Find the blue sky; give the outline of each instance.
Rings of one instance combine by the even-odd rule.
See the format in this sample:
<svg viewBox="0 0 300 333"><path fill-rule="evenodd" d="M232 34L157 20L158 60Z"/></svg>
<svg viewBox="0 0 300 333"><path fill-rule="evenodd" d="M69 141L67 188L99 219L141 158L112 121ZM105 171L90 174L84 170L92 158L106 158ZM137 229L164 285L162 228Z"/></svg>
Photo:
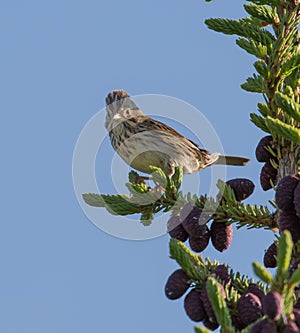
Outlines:
<svg viewBox="0 0 300 333"><path fill-rule="evenodd" d="M179 98L197 107L209 120L217 132L227 153L251 157L252 161L246 168L228 168L228 178L243 177L252 179L256 185L256 192L248 201L252 203L267 203L274 193L263 193L259 185L260 164L255 161L254 152L257 142L264 134L249 122L249 113L255 111L260 96L248 94L240 89L240 84L253 73L252 58L236 46L232 37L217 34L207 29L203 21L209 17L240 18L244 13L241 3L204 2L200 0L187 2L177 0L79 1L9 1L1 0L0 5L0 30L2 44L0 86L1 90L2 202L2 217L0 243L1 269L0 298L0 331L8 333L31 333L132 332L192 332L194 324L184 315L182 300L171 302L165 298L163 291L167 278L178 266L168 258L168 235L146 241L130 241L113 237L96 228L83 213L74 193L72 179L72 155L78 136L89 119L104 107L104 98L112 89L126 89L131 95L148 94L163 94ZM270 232L236 230L231 248L222 255L210 247L203 254L228 264L235 269L252 276L251 261L261 261L264 249L272 242L273 236Z"/></svg>

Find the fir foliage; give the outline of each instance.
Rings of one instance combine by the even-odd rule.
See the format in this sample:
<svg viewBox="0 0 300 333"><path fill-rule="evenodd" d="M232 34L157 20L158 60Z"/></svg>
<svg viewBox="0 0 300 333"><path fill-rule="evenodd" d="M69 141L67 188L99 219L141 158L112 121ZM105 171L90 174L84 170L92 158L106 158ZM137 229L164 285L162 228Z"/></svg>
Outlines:
<svg viewBox="0 0 300 333"><path fill-rule="evenodd" d="M258 109L260 116L252 113L250 117L252 122L258 127L264 131L270 133L279 139L283 138L285 143L282 148L289 144L289 140L299 145L300 139L300 134L298 128L300 127L299 104L299 80L300 54L298 45L299 43L299 32L298 28L300 20L299 3L284 1L270 1L258 0L244 5L245 10L250 16L236 20L231 20L220 18L213 18L206 20L207 27L218 32L240 36L236 41L237 45L258 59L254 64L257 73L247 79L241 86L245 91L263 94L268 106L268 111L265 107L262 112L261 104L258 104ZM271 26L273 33L266 29L265 26ZM291 124L291 117L293 120Z"/></svg>

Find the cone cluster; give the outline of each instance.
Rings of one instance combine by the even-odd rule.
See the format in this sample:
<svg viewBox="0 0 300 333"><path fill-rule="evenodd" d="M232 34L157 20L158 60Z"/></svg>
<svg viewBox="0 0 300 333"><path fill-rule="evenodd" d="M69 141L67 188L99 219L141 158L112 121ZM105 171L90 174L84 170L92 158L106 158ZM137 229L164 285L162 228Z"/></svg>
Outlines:
<svg viewBox="0 0 300 333"><path fill-rule="evenodd" d="M195 286L181 268L172 273L168 279L165 288L166 297L172 300L182 297L187 291L192 284L193 287L186 295L184 299L184 308L187 315L193 322L202 322L204 326L212 330L213 330L219 327L217 320L207 293L206 284L206 280L201 286L197 285ZM224 287L230 285L231 280L228 272L228 268L224 265L219 265L207 276L214 276L220 281L219 286L221 288L224 299L226 295Z"/></svg>
<svg viewBox="0 0 300 333"><path fill-rule="evenodd" d="M226 265L219 265L211 271L202 283L195 284L182 269L177 270L171 274L167 281L165 288L165 293L168 298L172 300L182 298L185 294L183 305L187 315L193 322L201 322L206 327L211 330L215 330L219 325L207 291L206 282L208 277L212 276L216 278L223 297L226 299L228 291L232 288L230 275L228 273L228 269ZM236 303L231 302L230 311L231 321L236 330L242 330L248 326L253 324L250 333L277 332L278 322L285 316L283 302L281 295L276 291L272 290L265 294L263 290L255 283L250 283L245 291L239 295ZM300 324L300 301L293 308L294 319L286 321L283 333L286 332L291 328L297 328L295 332L299 332L298 324Z"/></svg>
<svg viewBox="0 0 300 333"><path fill-rule="evenodd" d="M168 232L170 236L184 242L188 240L191 249L196 252L199 253L205 250L208 245L210 240L214 248L219 251L222 252L229 248L232 241L233 233L232 225L227 222L213 220L209 228L207 224L212 217L207 215L199 208L187 202L182 208L179 215L173 216L168 220ZM249 197L254 192L254 185L251 180L243 178L235 178L237 179L232 179L226 182L232 189L237 201L241 201ZM216 199L220 202L224 202L225 200L219 192Z"/></svg>
<svg viewBox="0 0 300 333"><path fill-rule="evenodd" d="M236 302L229 300L231 321L236 330L240 331L252 324L249 333L274 333L279 332L277 327L281 327L280 332L300 332L300 302L298 299L293 308L293 314L287 318L284 309L283 299L280 293L275 290L271 290L266 294L256 283L250 283L247 288L243 293L239 293ZM217 279L219 288L224 299L228 298L228 293L234 286L232 282L226 265L218 265L206 276L202 282L192 280L182 269L178 269L170 275L165 286L165 293L167 297L172 300L179 299L185 295L183 305L187 315L193 322L201 322L207 329L214 330L219 327L218 321L209 297L206 284L208 277L212 276ZM300 259L295 261L291 268L290 275L299 266Z"/></svg>

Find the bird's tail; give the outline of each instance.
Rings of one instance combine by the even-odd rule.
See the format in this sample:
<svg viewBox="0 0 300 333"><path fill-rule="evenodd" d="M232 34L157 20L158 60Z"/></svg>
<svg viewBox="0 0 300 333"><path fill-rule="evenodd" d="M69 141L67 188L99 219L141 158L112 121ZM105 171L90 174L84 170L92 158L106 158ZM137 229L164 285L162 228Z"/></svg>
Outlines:
<svg viewBox="0 0 300 333"><path fill-rule="evenodd" d="M250 159L242 157L236 156L229 156L219 155L218 158L213 164L229 165L236 166L245 166L250 160Z"/></svg>

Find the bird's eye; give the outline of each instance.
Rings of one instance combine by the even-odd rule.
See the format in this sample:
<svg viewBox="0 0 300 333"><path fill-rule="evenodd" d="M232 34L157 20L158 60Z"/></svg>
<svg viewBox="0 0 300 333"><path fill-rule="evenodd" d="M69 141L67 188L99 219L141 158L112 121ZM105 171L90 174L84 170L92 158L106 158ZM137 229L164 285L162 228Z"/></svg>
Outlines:
<svg viewBox="0 0 300 333"><path fill-rule="evenodd" d="M124 115L125 117L129 117L131 114L130 109L125 109L124 111Z"/></svg>

